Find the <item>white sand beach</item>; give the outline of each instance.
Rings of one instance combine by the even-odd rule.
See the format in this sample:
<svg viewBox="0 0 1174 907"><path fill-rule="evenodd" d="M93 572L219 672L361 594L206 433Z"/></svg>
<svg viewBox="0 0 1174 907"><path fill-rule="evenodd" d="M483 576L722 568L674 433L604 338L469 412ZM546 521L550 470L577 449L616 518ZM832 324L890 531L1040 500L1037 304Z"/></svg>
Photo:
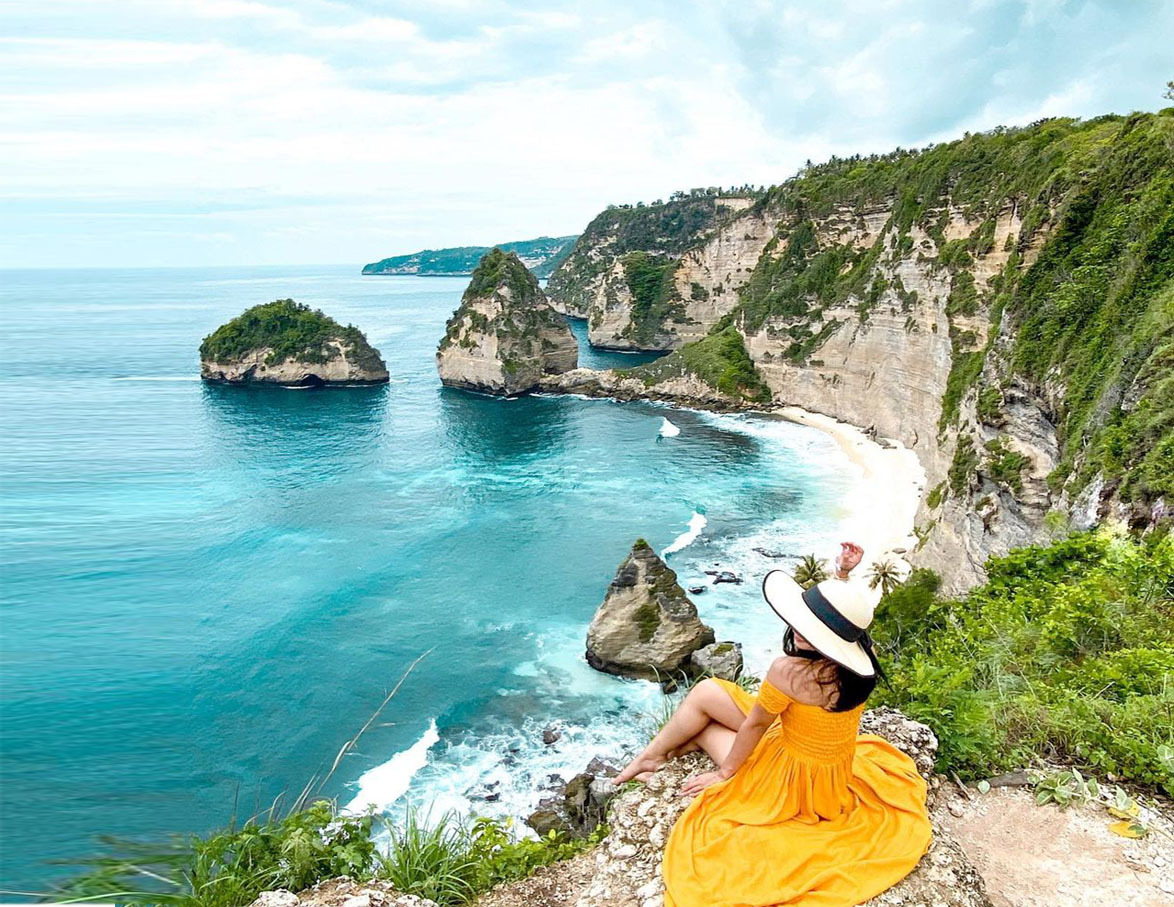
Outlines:
<svg viewBox="0 0 1174 907"><path fill-rule="evenodd" d="M854 541L864 548L863 560L855 575L864 576L872 562L889 559L905 574L912 568L903 556L917 545L917 539L913 531L915 518L926 481L925 473L916 454L895 440L883 439L888 446L871 439L857 426L793 406L787 406L774 411L789 421L819 429L829 434L861 473L851 498L844 502L847 513L840 524L844 540Z"/></svg>

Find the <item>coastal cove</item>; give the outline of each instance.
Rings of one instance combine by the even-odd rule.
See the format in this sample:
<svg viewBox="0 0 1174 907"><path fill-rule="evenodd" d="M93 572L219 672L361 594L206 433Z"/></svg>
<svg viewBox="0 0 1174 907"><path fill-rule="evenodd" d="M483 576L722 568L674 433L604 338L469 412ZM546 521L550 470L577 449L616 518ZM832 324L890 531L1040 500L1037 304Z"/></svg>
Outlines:
<svg viewBox="0 0 1174 907"><path fill-rule="evenodd" d="M401 690L326 790L344 805L427 803L493 815L524 815L555 773L569 779L592 754L615 755L641 739L661 700L656 686L598 675L583 660L583 635L617 565L638 535L648 539L688 585L707 586L694 602L720 637L744 641L749 666L760 670L778 641L778 620L762 605L757 583L763 572L812 551L827 556L845 528L870 532L878 548L908 545L919 488L917 471L893 465L904 453L799 415L722 414L560 395L498 400L439 387L432 352L466 283L463 278L359 277L354 266L333 267L10 272L1 293L9 351L4 364L5 597L3 811L6 824L39 822L36 840L8 840L0 873L9 887L40 889L63 871L43 862L90 852L93 832L156 839L173 832L203 832L267 806L282 791L293 797L359 728L413 659L432 648ZM361 328L388 363L388 386L310 390L202 386L194 353L202 337L245 306L289 296ZM639 365L653 356L583 350L583 323L572 323L586 368ZM712 586L704 571L721 567L746 581ZM861 468L888 497L861 493ZM665 416L682 430L678 438L658 439ZM552 724L562 735L548 746L541 732Z"/></svg>

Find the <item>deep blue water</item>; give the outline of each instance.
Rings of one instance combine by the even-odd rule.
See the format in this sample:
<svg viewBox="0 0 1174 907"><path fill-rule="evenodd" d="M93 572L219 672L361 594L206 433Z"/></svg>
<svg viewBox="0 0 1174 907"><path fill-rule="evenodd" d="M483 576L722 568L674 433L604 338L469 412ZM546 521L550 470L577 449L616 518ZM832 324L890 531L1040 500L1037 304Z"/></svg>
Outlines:
<svg viewBox="0 0 1174 907"><path fill-rule="evenodd" d="M0 888L41 890L63 871L44 862L90 853L97 833L152 839L177 831L203 832L267 805L282 790L295 795L365 722L415 657L429 652L329 783L326 794L400 808L407 799L494 814L526 812L548 773L573 774L595 753L618 755L640 741L659 696L654 686L596 674L582 660L585 629L620 561L638 535L662 550L706 516L700 536L669 558L686 584L703 583L715 563L744 573L747 583L713 587L695 601L720 638L743 639L760 665L782 629L757 595L761 572L781 563L753 549L831 552L839 505L856 477L830 440L819 433L768 418L718 416L640 404L548 397L505 401L443 389L435 376L433 351L466 280L441 278L359 278L357 266L333 267L0 272L0 433L2 717L0 746ZM196 379L200 338L249 305L289 295L361 327L386 358L393 382L385 387L295 391L204 386ZM640 357L584 352L584 365L638 364ZM544 747L540 730L553 722L565 731L557 744ZM682 429L677 438L657 440L665 415ZM474 796L494 781L502 797L491 804Z"/></svg>

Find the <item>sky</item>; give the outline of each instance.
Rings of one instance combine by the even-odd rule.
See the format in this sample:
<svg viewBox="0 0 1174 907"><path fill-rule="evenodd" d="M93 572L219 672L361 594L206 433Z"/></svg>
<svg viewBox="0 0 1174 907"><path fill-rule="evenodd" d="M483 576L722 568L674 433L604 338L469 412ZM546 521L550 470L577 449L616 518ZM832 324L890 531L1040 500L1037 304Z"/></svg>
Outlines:
<svg viewBox="0 0 1174 907"><path fill-rule="evenodd" d="M496 0L4 0L0 5L0 267L145 266L360 263L415 250L578 233L607 204L665 199L677 188L781 183L808 160L918 146L993 127L1028 123L1043 117L1160 109L1166 80L1174 79L1174 3L1163 0L892 0L500 2Z"/></svg>

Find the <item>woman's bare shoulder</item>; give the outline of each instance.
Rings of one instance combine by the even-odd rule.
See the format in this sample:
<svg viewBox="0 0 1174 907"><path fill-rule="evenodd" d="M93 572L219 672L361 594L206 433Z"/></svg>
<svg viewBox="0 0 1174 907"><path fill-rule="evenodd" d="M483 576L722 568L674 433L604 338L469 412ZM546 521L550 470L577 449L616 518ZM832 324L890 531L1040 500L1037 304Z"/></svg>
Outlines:
<svg viewBox="0 0 1174 907"><path fill-rule="evenodd" d="M828 694L813 676L812 662L806 659L788 656L781 656L773 660L767 673L767 680L774 686L793 700L799 703L824 707L828 701Z"/></svg>

